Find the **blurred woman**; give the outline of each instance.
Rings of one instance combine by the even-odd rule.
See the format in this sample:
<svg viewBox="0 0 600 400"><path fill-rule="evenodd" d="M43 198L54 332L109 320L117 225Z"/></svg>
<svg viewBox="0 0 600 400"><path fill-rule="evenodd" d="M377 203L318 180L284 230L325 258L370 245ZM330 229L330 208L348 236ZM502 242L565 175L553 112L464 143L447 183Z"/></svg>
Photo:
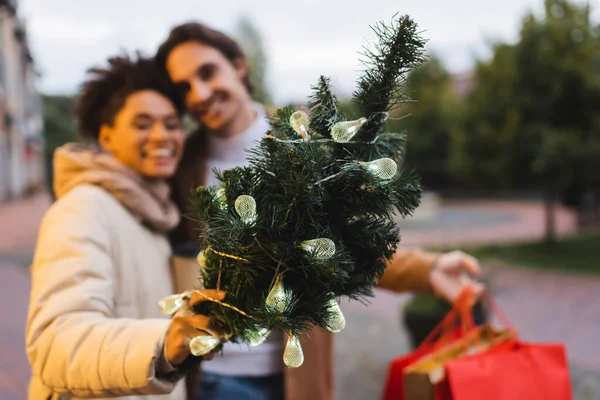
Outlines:
<svg viewBox="0 0 600 400"><path fill-rule="evenodd" d="M141 58L117 57L109 60L109 66L90 70L91 76L83 85L76 112L81 135L95 144L91 146L68 144L56 150L54 161L56 201L46 214L41 225L32 268L32 287L26 334L26 348L32 371L29 399L101 398L127 395L129 399L184 399L184 385L177 383L194 361L189 351L189 340L201 335L222 337L205 316L182 313L169 320L160 314L157 304L160 299L173 293L173 281L169 267L170 248L165 234L179 223L179 211L169 199L169 190L165 180L174 173L181 155L184 137L179 117L180 107L171 101L170 85L157 73L151 60ZM205 295L222 300L224 293L206 290ZM189 302L194 304L203 300L203 296L197 292Z"/></svg>

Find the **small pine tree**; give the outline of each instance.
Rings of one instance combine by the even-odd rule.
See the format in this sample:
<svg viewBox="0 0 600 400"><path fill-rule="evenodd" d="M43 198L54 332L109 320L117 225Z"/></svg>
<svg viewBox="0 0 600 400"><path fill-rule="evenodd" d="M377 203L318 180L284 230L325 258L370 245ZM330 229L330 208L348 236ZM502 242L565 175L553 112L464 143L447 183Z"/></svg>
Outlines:
<svg viewBox="0 0 600 400"><path fill-rule="evenodd" d="M405 216L412 213L419 203L420 189L417 177L411 172L397 170L403 159L405 139L402 134L383 132L389 110L408 99L401 90L407 73L424 61L424 40L417 34L417 25L407 16L395 17L391 26L379 22L373 29L379 39L373 50L365 49L366 68L359 80L353 99L361 115L359 119L350 120L339 112L338 103L327 78L321 77L308 104L310 116L291 107L278 110L270 121L271 129L257 147L249 150L250 166L215 172L221 185L217 187L201 187L193 192L194 212L201 224L201 243L204 249L202 276L204 288L217 288L228 293L224 302L204 302L196 311L206 315L231 333L231 340L260 344L270 331L284 331L290 335L283 360L291 367L299 366L303 359L298 335L315 325L336 332L344 328L345 322L336 300L341 295L356 299L372 295L372 289L381 276L399 241L399 231L392 218L396 211Z"/></svg>

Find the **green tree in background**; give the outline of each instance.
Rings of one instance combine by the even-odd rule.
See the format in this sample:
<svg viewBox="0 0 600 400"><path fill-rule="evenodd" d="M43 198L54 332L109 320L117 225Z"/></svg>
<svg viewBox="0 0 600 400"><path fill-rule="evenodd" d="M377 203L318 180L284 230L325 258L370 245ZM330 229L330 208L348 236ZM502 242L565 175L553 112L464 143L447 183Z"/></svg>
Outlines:
<svg viewBox="0 0 600 400"><path fill-rule="evenodd" d="M477 62L475 69L475 85L473 91L468 95L464 109L463 128L451 137L451 161L452 171L461 176L462 179L479 188L490 190L504 189L514 187L515 181L521 179L519 174L528 171L527 161L517 159L524 153L513 151L520 141L517 131L520 118L520 112L515 101L516 64L514 47L506 44L496 44L493 49L493 56L490 60Z"/></svg>
<svg viewBox="0 0 600 400"><path fill-rule="evenodd" d="M266 105L272 105L272 97L268 85L267 72L268 74L267 57L263 45L263 39L258 29L248 17L243 16L238 21L236 31L236 38L242 47L249 62L250 68L250 77L251 81L254 86L253 99L256 101Z"/></svg>
<svg viewBox="0 0 600 400"><path fill-rule="evenodd" d="M491 61L478 64L476 70L476 88L469 98L467 108L467 119L463 133L455 138L456 148L460 149L453 161L454 166L482 185L535 188L543 192L546 204L546 242L551 245L555 240L554 208L560 193L574 183L584 182L589 178L593 160L597 158L600 105L599 65L600 41L594 33L589 6L576 4L563 0L545 0L543 16L537 18L532 12L524 18L518 42L514 45L499 44L494 47L494 55Z"/></svg>
<svg viewBox="0 0 600 400"><path fill-rule="evenodd" d="M406 130L408 135L407 156L407 164L410 168L414 168L421 177L424 187L431 189L438 189L449 184L452 180L449 168L449 144L452 133L458 129L461 103L455 91L451 75L436 56L432 56L425 64L411 72L408 76L405 86L406 93L417 101L405 104L392 115L389 122L390 129L396 131Z"/></svg>
<svg viewBox="0 0 600 400"><path fill-rule="evenodd" d="M43 107L44 135L46 144L45 147L45 158L46 184L52 194L53 169L52 166L52 158L55 149L65 143L76 141L76 122L72 113L72 109L74 100L74 96L66 96L42 95Z"/></svg>
<svg viewBox="0 0 600 400"><path fill-rule="evenodd" d="M521 32L521 39L516 48L516 59L518 67L517 86L519 95L516 100L521 110L520 133L536 156L532 160L532 173L543 191L546 204L546 242L551 245L555 240L554 208L560 194L574 179L585 180L586 148L598 137L597 124L600 107L600 87L597 83L600 42L594 35L589 5L579 5L563 0L545 0L545 17L537 18L532 14L526 17Z"/></svg>

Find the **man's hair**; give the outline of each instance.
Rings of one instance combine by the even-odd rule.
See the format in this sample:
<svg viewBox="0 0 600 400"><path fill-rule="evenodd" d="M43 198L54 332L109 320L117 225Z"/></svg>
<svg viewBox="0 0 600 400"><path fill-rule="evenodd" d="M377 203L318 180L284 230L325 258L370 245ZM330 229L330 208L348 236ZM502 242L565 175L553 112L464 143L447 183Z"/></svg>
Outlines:
<svg viewBox="0 0 600 400"><path fill-rule="evenodd" d="M128 96L136 92L144 90L153 90L165 96L172 102L179 115L183 112L183 105L178 98L175 87L156 66L152 58L143 57L140 53L136 53L136 57L132 58L126 54L109 58L107 66L93 67L87 71L90 76L80 87L80 94L76 102L74 111L78 122L78 132L81 137L97 141L101 127L105 124L111 126L114 122L115 117L123 107Z"/></svg>
<svg viewBox="0 0 600 400"><path fill-rule="evenodd" d="M245 60L246 56L238 43L227 35L198 22L188 22L175 27L171 31L166 41L161 44L156 55L156 61L160 68L166 71L166 62L168 57L174 48L181 44L188 42L195 42L215 48L219 51L233 64L238 60ZM249 66L248 71L245 77L243 77L243 83L251 95L254 89L249 77Z"/></svg>

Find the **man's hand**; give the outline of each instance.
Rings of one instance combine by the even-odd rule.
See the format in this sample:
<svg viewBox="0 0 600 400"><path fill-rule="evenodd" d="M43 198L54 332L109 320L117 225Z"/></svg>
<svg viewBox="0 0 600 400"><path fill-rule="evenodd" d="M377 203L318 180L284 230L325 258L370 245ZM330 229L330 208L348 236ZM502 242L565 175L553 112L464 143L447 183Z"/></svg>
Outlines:
<svg viewBox="0 0 600 400"><path fill-rule="evenodd" d="M461 251L454 251L442 254L436 261L430 273L430 281L435 292L438 296L442 297L451 302L457 301L456 300L464 288L471 287L473 290L473 294L477 297L484 291L484 285L472 279L468 274L478 275L481 271L478 261L473 257Z"/></svg>

